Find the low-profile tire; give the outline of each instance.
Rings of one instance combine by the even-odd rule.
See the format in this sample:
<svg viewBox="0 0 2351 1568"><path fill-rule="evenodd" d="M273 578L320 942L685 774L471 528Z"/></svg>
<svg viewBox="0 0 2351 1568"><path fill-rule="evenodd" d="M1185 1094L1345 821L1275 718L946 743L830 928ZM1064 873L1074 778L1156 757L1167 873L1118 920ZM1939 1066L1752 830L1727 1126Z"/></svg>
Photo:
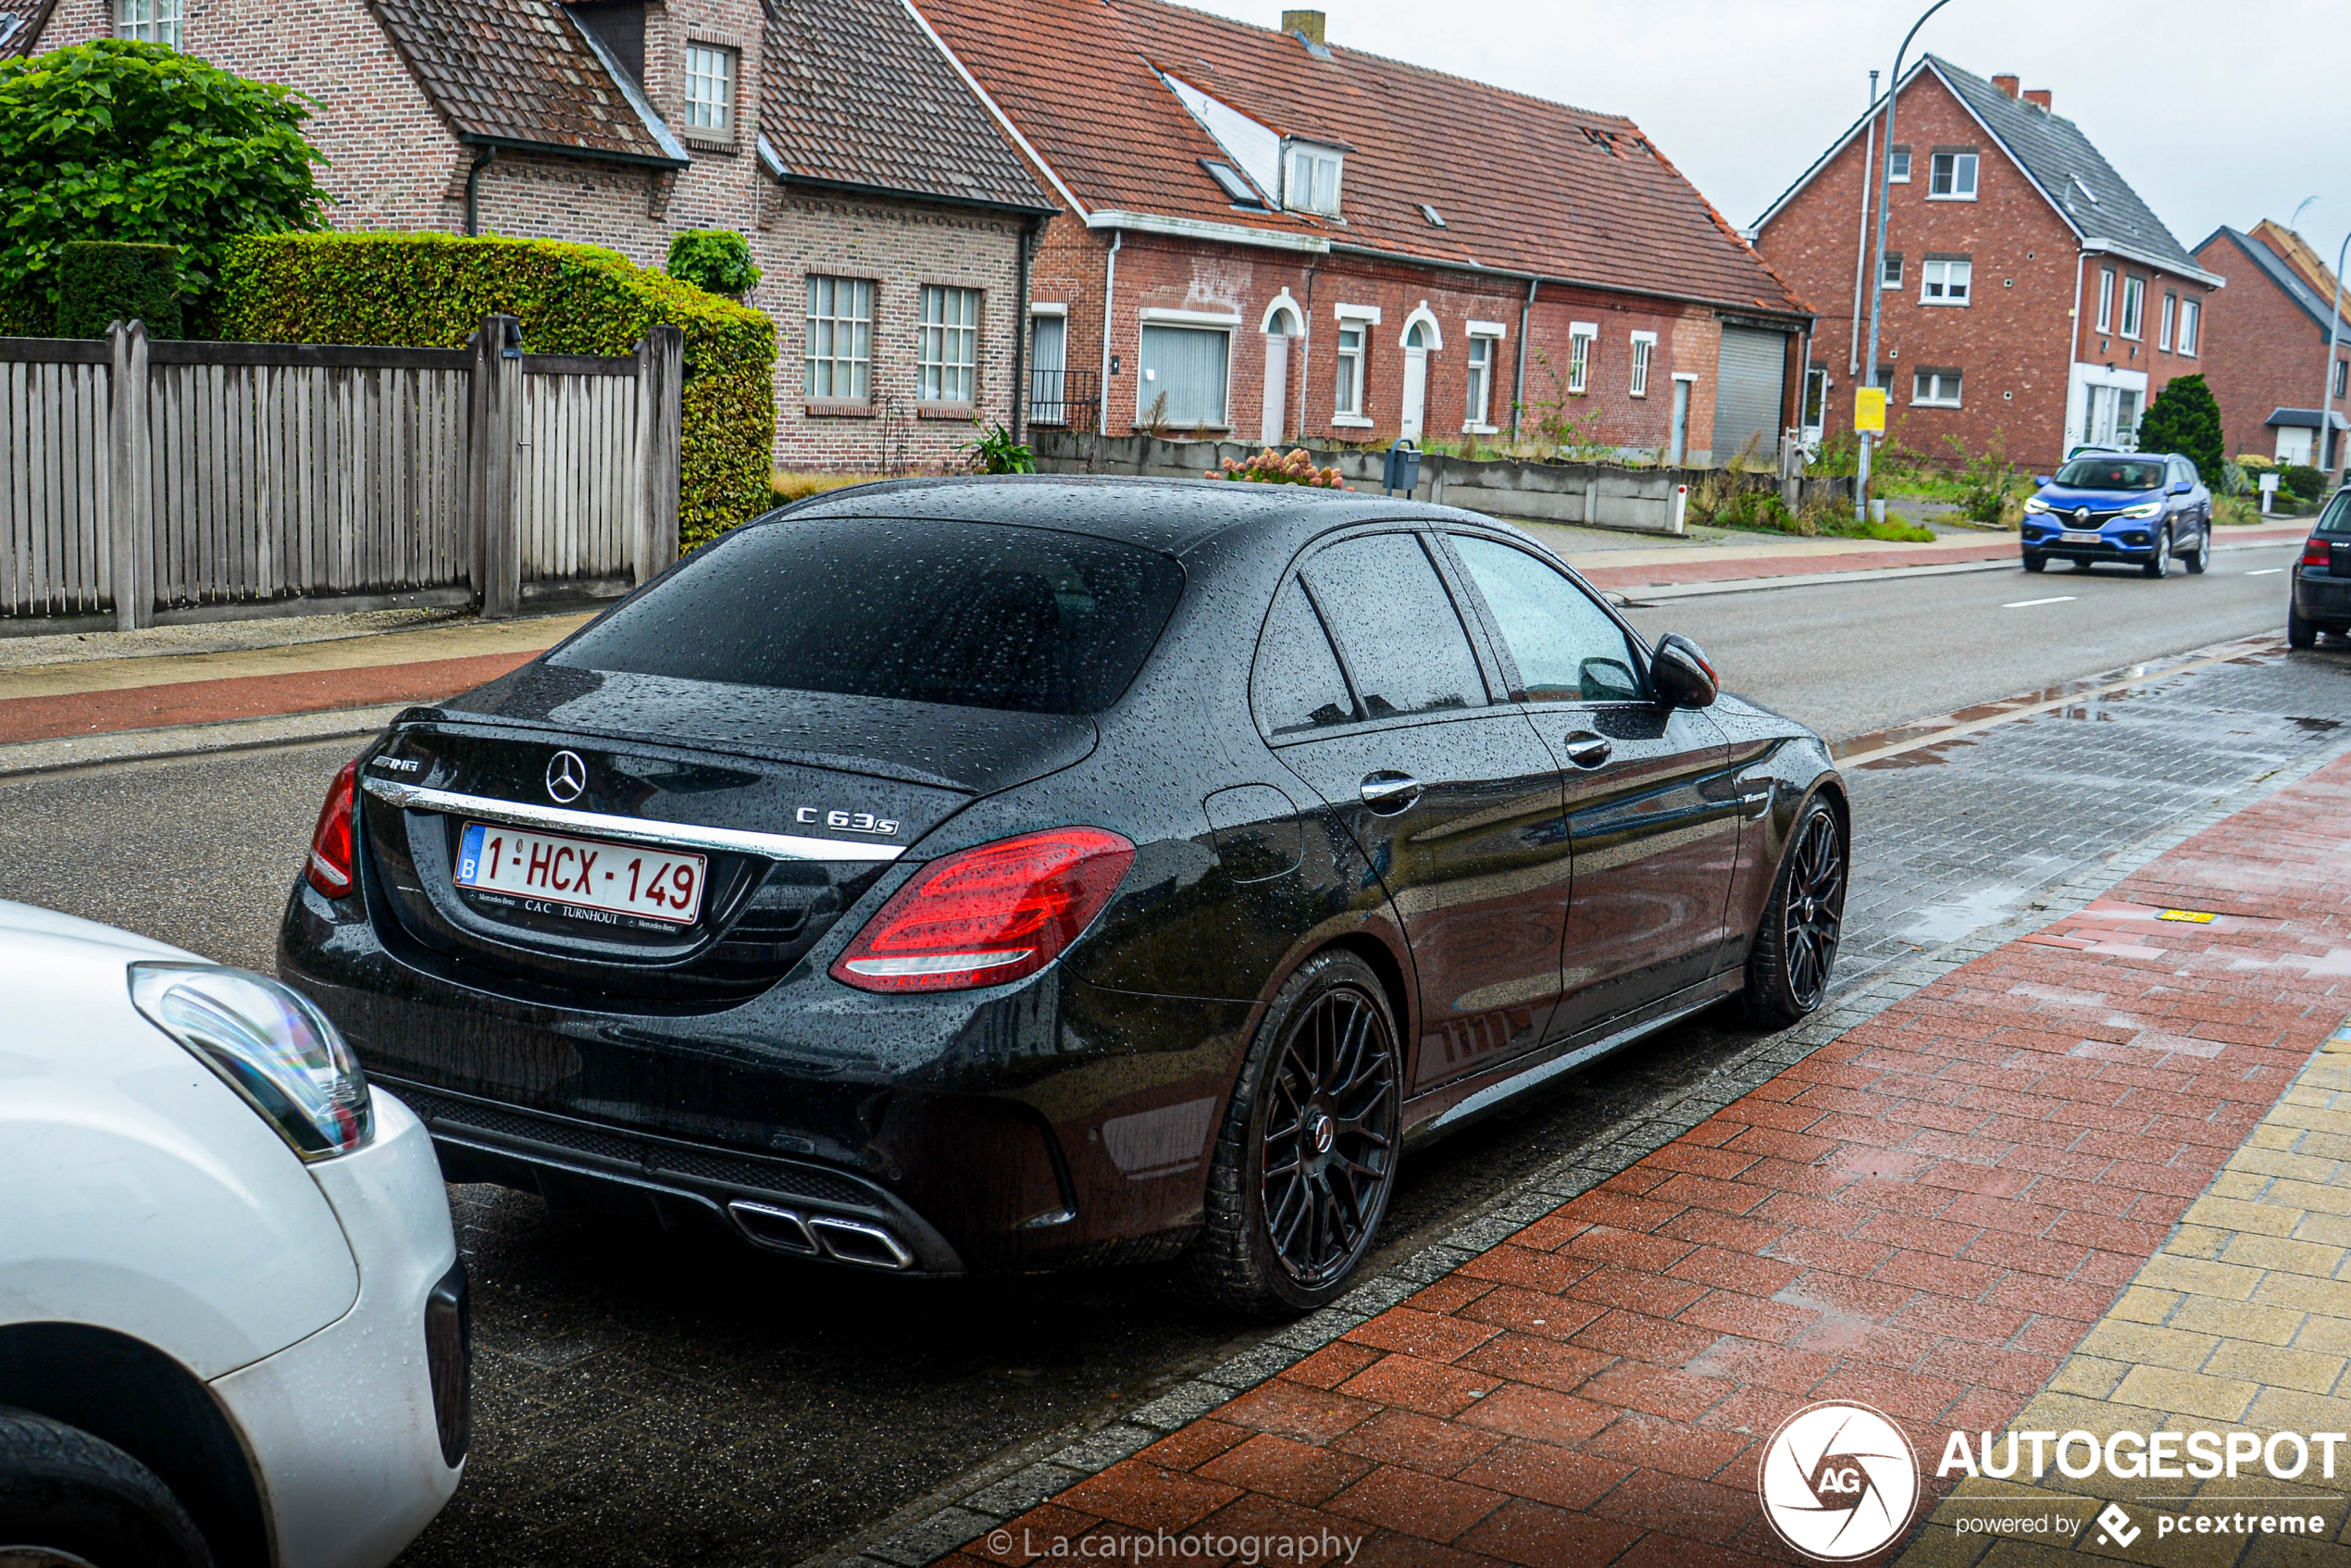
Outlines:
<svg viewBox="0 0 2351 1568"><path fill-rule="evenodd" d="M2023 569L2029 573L2041 573L2046 570L2047 560L2046 555L2038 552L2024 551L2021 557Z"/></svg>
<svg viewBox="0 0 2351 1568"><path fill-rule="evenodd" d="M179 1500L152 1471L128 1453L87 1432L20 1409L0 1406L0 1561L31 1564L88 1564L94 1568L210 1568L213 1561L205 1542Z"/></svg>
<svg viewBox="0 0 2351 1568"><path fill-rule="evenodd" d="M2183 558L2183 564L2190 575L2203 575L2209 566L2212 545L2210 526L2208 522L2200 527L2196 551Z"/></svg>
<svg viewBox="0 0 2351 1568"><path fill-rule="evenodd" d="M1749 955L1743 995L1748 1016L1755 1023L1776 1028L1792 1025L1818 1009L1824 1001L1841 934L1849 864L1849 849L1841 817L1828 802L1815 795L1794 825Z"/></svg>
<svg viewBox="0 0 2351 1568"><path fill-rule="evenodd" d="M2173 541L2171 529L2167 525L2158 535L2150 558L2141 567L2143 574L2149 579L2161 579L2169 576L2173 552Z"/></svg>
<svg viewBox="0 0 2351 1568"><path fill-rule="evenodd" d="M2319 629L2316 624L2300 615L2290 600L2286 626L2287 641L2291 649L2307 650L2315 646Z"/></svg>
<svg viewBox="0 0 2351 1568"><path fill-rule="evenodd" d="M1225 1309L1257 1317L1290 1317L1319 1308L1343 1293L1375 1240L1393 1188L1400 1145L1401 1049L1399 1031L1379 977L1363 959L1341 949L1311 957L1279 989L1251 1041L1214 1147L1206 1188L1206 1225L1184 1258L1195 1291Z"/></svg>

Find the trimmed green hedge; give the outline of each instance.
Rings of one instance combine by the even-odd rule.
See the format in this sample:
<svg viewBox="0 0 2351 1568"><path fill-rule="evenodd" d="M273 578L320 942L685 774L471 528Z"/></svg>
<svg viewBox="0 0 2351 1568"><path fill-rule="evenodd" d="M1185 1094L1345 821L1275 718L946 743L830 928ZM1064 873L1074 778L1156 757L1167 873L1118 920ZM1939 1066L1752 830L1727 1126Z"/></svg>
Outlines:
<svg viewBox="0 0 2351 1568"><path fill-rule="evenodd" d="M773 323L764 313L634 265L609 249L576 243L420 233L258 235L228 247L205 335L232 341L461 346L487 314L515 315L528 352L625 355L654 324L675 324L686 336L680 516L681 544L687 550L772 506L768 483L775 429Z"/></svg>
<svg viewBox="0 0 2351 1568"><path fill-rule="evenodd" d="M175 339L181 335L181 303L179 292L178 247L170 244L86 241L68 243L58 248L59 303L55 331L59 338L104 338L114 320L143 320L152 339Z"/></svg>

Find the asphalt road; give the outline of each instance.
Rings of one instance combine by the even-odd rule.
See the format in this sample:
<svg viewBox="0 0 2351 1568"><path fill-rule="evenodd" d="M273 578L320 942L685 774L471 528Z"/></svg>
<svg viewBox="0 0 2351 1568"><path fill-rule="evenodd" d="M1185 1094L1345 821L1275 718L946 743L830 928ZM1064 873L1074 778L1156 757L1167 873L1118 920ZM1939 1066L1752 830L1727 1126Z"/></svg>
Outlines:
<svg viewBox="0 0 2351 1568"><path fill-rule="evenodd" d="M1835 740L2258 632L2283 630L2286 576L2300 542L2233 546L2220 534L2208 573L2150 581L2133 569L2105 566L2085 572L2057 563L2038 575L2007 569L1741 591L1668 600L1630 612L1645 634L1681 631L1704 646L1727 688L1799 718Z"/></svg>

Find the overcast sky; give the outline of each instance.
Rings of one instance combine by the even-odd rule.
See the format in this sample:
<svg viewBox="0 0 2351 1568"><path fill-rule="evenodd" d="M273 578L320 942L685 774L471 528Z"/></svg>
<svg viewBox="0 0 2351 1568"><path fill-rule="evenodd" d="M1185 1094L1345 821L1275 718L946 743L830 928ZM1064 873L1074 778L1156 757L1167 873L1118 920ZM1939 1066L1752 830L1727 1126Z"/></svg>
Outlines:
<svg viewBox="0 0 2351 1568"><path fill-rule="evenodd" d="M2026 88L2050 88L2057 114L2074 119L2185 246L2193 247L2222 222L2243 229L2268 216L2284 222L2306 196L2317 195L2298 227L2332 260L2351 224L2351 5L2333 0L1953 0L1922 29L1917 44L1979 75L2018 73ZM1734 224L1745 229L1867 106L1869 69L1888 69L1897 45L1927 0L1326 0L1330 41L1635 119ZM1276 26L1284 6L1275 0L1186 0L1256 25Z"/></svg>

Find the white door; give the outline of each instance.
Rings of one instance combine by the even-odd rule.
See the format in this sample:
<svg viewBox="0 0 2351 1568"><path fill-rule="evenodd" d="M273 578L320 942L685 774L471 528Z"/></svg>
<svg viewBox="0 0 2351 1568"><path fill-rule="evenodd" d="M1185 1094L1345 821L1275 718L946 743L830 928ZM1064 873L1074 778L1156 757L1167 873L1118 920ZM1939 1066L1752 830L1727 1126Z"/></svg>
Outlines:
<svg viewBox="0 0 2351 1568"><path fill-rule="evenodd" d="M1419 443L1423 435L1426 387L1427 355L1423 326L1417 323L1412 328L1405 351L1401 415L1399 438Z"/></svg>
<svg viewBox="0 0 2351 1568"><path fill-rule="evenodd" d="M1287 395L1287 376L1290 340L1284 330L1287 323L1282 322L1264 337L1265 363L1264 367L1261 440L1268 447L1277 446L1284 439Z"/></svg>

